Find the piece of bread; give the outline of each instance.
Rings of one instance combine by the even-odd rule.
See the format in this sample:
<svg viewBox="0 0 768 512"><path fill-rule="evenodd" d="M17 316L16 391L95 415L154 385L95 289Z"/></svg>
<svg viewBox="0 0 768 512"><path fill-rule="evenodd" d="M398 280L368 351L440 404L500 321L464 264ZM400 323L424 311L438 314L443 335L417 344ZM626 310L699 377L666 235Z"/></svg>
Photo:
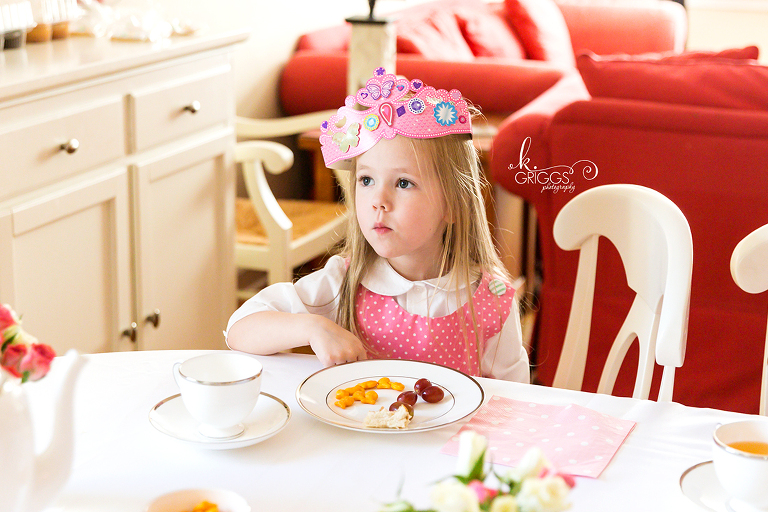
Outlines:
<svg viewBox="0 0 768 512"><path fill-rule="evenodd" d="M363 423L364 427L371 428L390 428L405 429L410 422L410 415L408 411L405 407L401 406L395 411L386 411L382 406L378 412L371 411L367 413Z"/></svg>

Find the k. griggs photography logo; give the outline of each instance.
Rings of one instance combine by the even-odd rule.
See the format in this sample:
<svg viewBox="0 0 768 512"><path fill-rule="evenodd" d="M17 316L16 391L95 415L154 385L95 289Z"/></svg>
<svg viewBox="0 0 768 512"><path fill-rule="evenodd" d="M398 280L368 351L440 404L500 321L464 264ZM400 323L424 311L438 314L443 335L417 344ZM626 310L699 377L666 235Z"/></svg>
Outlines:
<svg viewBox="0 0 768 512"><path fill-rule="evenodd" d="M527 156L531 143L531 137L526 137L521 146L519 162L515 164L509 164L509 170L518 170L515 174L515 182L519 184L537 184L542 186L541 192L549 190L555 193L561 191L569 193L574 193L576 186L574 175L581 175L585 180L590 181L596 178L598 174L598 169L595 163L587 159L580 160L571 165L557 165L540 169L535 166L529 166L531 159Z"/></svg>

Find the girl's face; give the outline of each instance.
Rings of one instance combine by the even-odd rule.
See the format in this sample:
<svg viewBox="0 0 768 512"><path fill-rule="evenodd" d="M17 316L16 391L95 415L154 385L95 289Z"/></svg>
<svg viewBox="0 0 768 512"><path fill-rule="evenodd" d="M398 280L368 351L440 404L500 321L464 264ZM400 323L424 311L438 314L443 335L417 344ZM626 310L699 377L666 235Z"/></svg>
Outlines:
<svg viewBox="0 0 768 512"><path fill-rule="evenodd" d="M421 174L413 147L408 140L398 135L394 139L382 139L372 148L357 158L355 199L357 220L366 239L378 255L388 260L390 264L398 273L411 280L421 280L437 277L442 249L442 238L449 218L446 202L434 173L427 170Z"/></svg>

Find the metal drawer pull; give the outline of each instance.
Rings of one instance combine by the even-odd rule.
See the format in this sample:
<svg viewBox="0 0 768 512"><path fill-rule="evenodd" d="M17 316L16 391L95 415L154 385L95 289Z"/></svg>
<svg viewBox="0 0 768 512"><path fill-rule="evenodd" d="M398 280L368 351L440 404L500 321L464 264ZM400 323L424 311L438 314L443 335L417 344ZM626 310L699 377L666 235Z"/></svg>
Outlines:
<svg viewBox="0 0 768 512"><path fill-rule="evenodd" d="M74 138L67 142L60 145L60 150L64 150L69 154L73 154L79 149L80 145L79 141Z"/></svg>
<svg viewBox="0 0 768 512"><path fill-rule="evenodd" d="M160 311L159 309L155 309L153 313L149 315L145 318L145 323L151 323L155 329L158 327L160 322Z"/></svg>
<svg viewBox="0 0 768 512"><path fill-rule="evenodd" d="M197 113L200 110L201 106L200 102L196 100L193 100L190 105L185 106L183 110L191 112L193 114Z"/></svg>
<svg viewBox="0 0 768 512"><path fill-rule="evenodd" d="M129 328L127 328L121 333L122 337L127 337L131 340L130 341L135 343L136 342L137 332L137 327L138 327L136 322L132 322Z"/></svg>

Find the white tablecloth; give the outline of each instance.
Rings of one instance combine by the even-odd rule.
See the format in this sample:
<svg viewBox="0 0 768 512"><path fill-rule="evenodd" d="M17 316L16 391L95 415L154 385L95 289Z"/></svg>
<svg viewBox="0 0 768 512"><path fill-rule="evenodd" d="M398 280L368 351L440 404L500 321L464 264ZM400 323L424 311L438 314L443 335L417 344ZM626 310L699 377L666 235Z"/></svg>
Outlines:
<svg viewBox="0 0 768 512"><path fill-rule="evenodd" d="M394 500L402 482L402 496L426 508L429 485L453 472L456 459L439 451L468 419L437 430L405 435L381 435L345 430L319 422L303 411L294 398L299 383L322 366L314 356L283 354L259 358L265 368L262 391L280 397L293 412L286 428L265 442L241 449L217 451L196 449L157 431L148 420L149 411L157 402L178 392L171 371L172 363L201 353L194 351L148 351L90 355L78 381L76 392L76 441L74 466L70 480L49 512L140 512L154 497L181 488L226 488L243 495L255 511L377 511L380 504ZM710 458L711 434L717 423L741 419L742 414L571 391L478 378L488 399L493 395L556 405L579 404L603 413L637 422L636 426L599 479L579 478L571 495L572 511L629 510L700 510L680 491L679 480L684 469Z"/></svg>

